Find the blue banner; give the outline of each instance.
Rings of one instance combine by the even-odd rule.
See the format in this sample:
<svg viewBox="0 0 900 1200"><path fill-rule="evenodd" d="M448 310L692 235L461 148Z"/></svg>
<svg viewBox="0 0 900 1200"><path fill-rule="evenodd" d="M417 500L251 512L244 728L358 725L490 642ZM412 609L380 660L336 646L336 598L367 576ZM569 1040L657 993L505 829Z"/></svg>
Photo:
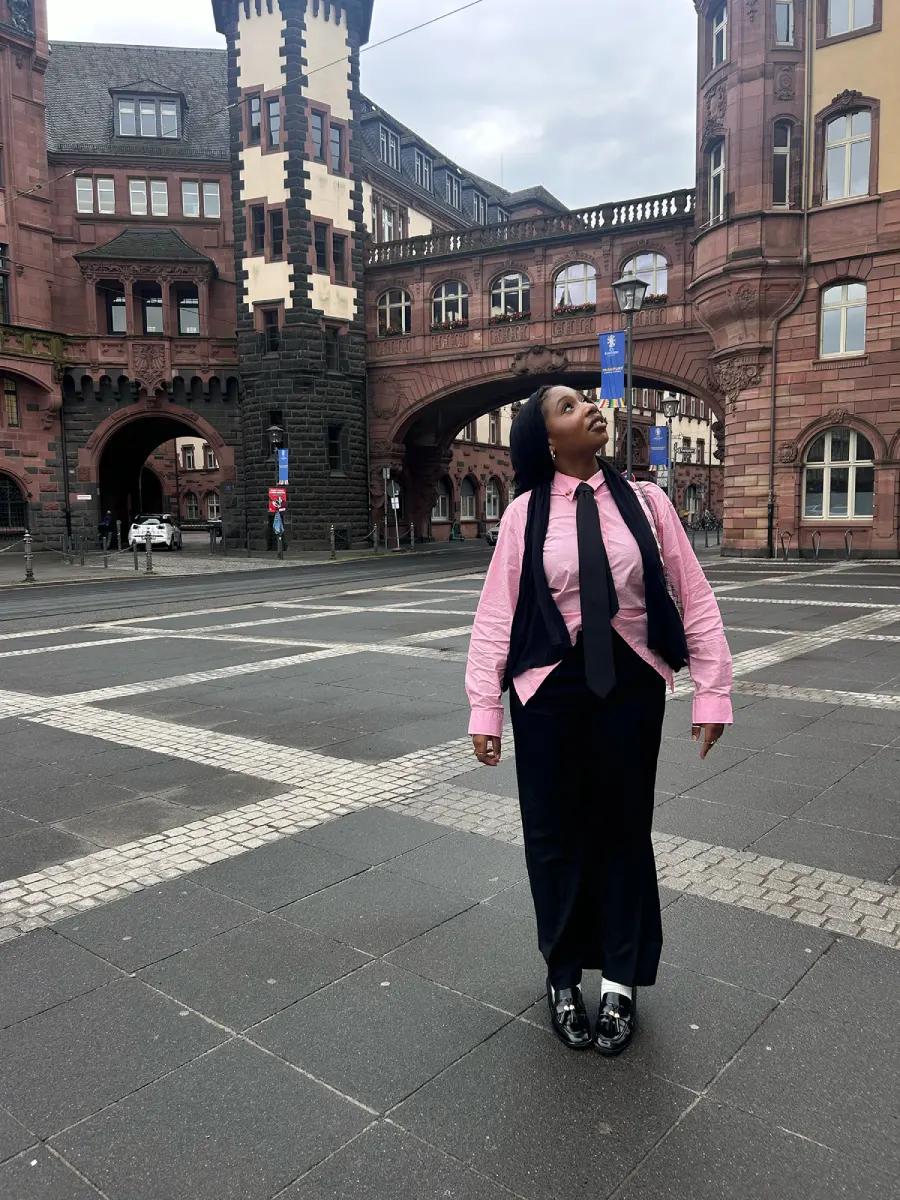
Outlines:
<svg viewBox="0 0 900 1200"><path fill-rule="evenodd" d="M287 449L278 449L278 483L280 487L289 484L288 471L288 455L289 453Z"/></svg>
<svg viewBox="0 0 900 1200"><path fill-rule="evenodd" d="M602 375L599 407L625 408L625 378L626 334L622 331L600 335L600 354Z"/></svg>
<svg viewBox="0 0 900 1200"><path fill-rule="evenodd" d="M668 427L664 425L650 427L649 434L650 466L668 466Z"/></svg>

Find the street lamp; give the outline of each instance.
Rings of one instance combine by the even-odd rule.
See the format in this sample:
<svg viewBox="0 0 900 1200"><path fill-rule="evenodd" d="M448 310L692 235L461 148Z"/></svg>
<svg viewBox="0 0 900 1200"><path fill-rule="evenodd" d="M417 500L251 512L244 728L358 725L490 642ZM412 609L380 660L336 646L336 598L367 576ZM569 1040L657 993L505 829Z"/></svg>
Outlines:
<svg viewBox="0 0 900 1200"><path fill-rule="evenodd" d="M271 453L275 455L278 449L283 446L284 436L284 429L276 423L268 428L267 433L269 440Z"/></svg>
<svg viewBox="0 0 900 1200"><path fill-rule="evenodd" d="M633 393L632 370L633 346L633 314L641 310L649 284L635 275L627 275L615 282L612 286L620 313L626 316L627 376L627 434L626 477L631 480L632 472L633 446Z"/></svg>
<svg viewBox="0 0 900 1200"><path fill-rule="evenodd" d="M668 423L667 457L668 461L668 484L667 491L670 501L673 497L674 471L673 440L673 419L681 404L677 397L667 395L661 404Z"/></svg>

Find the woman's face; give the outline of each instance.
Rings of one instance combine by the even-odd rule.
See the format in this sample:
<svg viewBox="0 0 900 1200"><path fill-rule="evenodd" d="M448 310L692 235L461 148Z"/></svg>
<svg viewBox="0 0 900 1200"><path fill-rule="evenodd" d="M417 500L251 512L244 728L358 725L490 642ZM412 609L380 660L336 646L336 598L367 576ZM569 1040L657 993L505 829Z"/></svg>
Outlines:
<svg viewBox="0 0 900 1200"><path fill-rule="evenodd" d="M545 395L542 406L551 449L557 457L568 458L584 456L587 452L598 453L607 445L609 438L606 419L594 401L585 399L581 394L566 386L555 386Z"/></svg>

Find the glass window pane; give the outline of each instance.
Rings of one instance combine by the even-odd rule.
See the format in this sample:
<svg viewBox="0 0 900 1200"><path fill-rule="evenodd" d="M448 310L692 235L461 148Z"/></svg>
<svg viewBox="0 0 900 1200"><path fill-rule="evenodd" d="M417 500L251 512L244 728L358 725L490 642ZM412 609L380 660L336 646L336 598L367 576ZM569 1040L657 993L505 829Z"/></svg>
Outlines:
<svg viewBox="0 0 900 1200"><path fill-rule="evenodd" d="M864 435L857 433L856 438L856 450L855 457L857 461L873 461L874 455L871 443Z"/></svg>
<svg viewBox="0 0 900 1200"><path fill-rule="evenodd" d="M93 212L93 180L90 178L81 177L76 179L76 204L78 212L87 213Z"/></svg>
<svg viewBox="0 0 900 1200"><path fill-rule="evenodd" d="M788 44L792 41L791 18L791 4L787 2L781 2L776 5L776 40L782 44Z"/></svg>
<svg viewBox="0 0 900 1200"><path fill-rule="evenodd" d="M830 201L844 198L846 194L846 177L847 147L842 145L828 149L827 153L826 174L826 199Z"/></svg>
<svg viewBox="0 0 900 1200"><path fill-rule="evenodd" d="M828 0L828 27L827 32L829 36L834 36L851 31L850 12L851 0Z"/></svg>
<svg viewBox="0 0 900 1200"><path fill-rule="evenodd" d="M811 463L816 462L824 462L825 452L825 435L823 434L816 439L809 448L806 461Z"/></svg>
<svg viewBox="0 0 900 1200"><path fill-rule="evenodd" d="M157 133L157 128L156 103L153 101L140 101L140 128L141 136L148 137L155 137Z"/></svg>
<svg viewBox="0 0 900 1200"><path fill-rule="evenodd" d="M831 431L831 448L830 461L834 463L839 462L849 462L850 458L850 443L851 431L847 429L838 428Z"/></svg>
<svg viewBox="0 0 900 1200"><path fill-rule="evenodd" d="M199 185L197 182L182 182L182 207L184 216L199 216L200 212Z"/></svg>
<svg viewBox="0 0 900 1200"><path fill-rule="evenodd" d="M654 266L654 255L650 254L642 254L637 256L636 262L637 270L639 271L646 270Z"/></svg>
<svg viewBox="0 0 900 1200"><path fill-rule="evenodd" d="M865 349L866 323L866 306L856 306L847 309L846 330L846 339L845 352L850 353L862 353Z"/></svg>
<svg viewBox="0 0 900 1200"><path fill-rule="evenodd" d="M113 179L97 179L97 188L98 211L104 213L115 213L115 185Z"/></svg>
<svg viewBox="0 0 900 1200"><path fill-rule="evenodd" d="M871 112L868 110L862 110L851 115L850 122L851 132L854 137L863 136L869 136L871 133L872 123Z"/></svg>
<svg viewBox="0 0 900 1200"><path fill-rule="evenodd" d="M173 138L177 136L177 107L175 103L164 102L160 104L161 136Z"/></svg>
<svg viewBox="0 0 900 1200"><path fill-rule="evenodd" d="M859 467L856 471L854 499L854 516L859 517L873 516L874 506L874 467Z"/></svg>
<svg viewBox="0 0 900 1200"><path fill-rule="evenodd" d="M865 195L869 193L870 162L870 155L871 143L869 139L851 144L850 174L850 196Z"/></svg>
<svg viewBox="0 0 900 1200"><path fill-rule="evenodd" d="M830 516L848 516L849 468L833 468L831 472L828 503Z"/></svg>
<svg viewBox="0 0 900 1200"><path fill-rule="evenodd" d="M849 300L855 301L865 300L867 296L867 285L864 283L851 283L847 285L847 295Z"/></svg>
<svg viewBox="0 0 900 1200"><path fill-rule="evenodd" d="M168 215L168 201L167 184L165 180L160 181L151 181L151 210L153 215Z"/></svg>
<svg viewBox="0 0 900 1200"><path fill-rule="evenodd" d="M130 180L130 210L133 215L146 215L147 211L147 198L146 181Z"/></svg>
<svg viewBox="0 0 900 1200"><path fill-rule="evenodd" d="M823 468L812 468L806 470L805 486L804 517L822 517L824 511L823 504L824 472Z"/></svg>
<svg viewBox="0 0 900 1200"><path fill-rule="evenodd" d="M790 141L790 126L785 122L778 122L775 127L775 146L781 148L785 148L789 147Z"/></svg>
<svg viewBox="0 0 900 1200"><path fill-rule="evenodd" d="M842 140L849 136L848 119L846 116L840 116L829 122L826 128L826 139L828 144L832 144Z"/></svg>
<svg viewBox="0 0 900 1200"><path fill-rule="evenodd" d="M864 28L874 23L874 0L856 0L855 4L854 21L854 28L859 29Z"/></svg>
<svg viewBox="0 0 900 1200"><path fill-rule="evenodd" d="M135 108L134 101L130 100L120 100L118 103L119 125L119 134L122 136L136 136L136 131Z"/></svg>
<svg viewBox="0 0 900 1200"><path fill-rule="evenodd" d="M774 158L773 171L773 204L778 205L788 205L788 156L784 154L776 154Z"/></svg>
<svg viewBox="0 0 900 1200"><path fill-rule="evenodd" d="M204 214L207 218L219 218L221 209L220 200L220 185L216 182L205 182L203 185L203 192Z"/></svg>
<svg viewBox="0 0 900 1200"><path fill-rule="evenodd" d="M841 303L843 294L843 289L842 285L836 285L826 289L823 294L823 305L829 307ZM858 285L849 285L852 286L860 286Z"/></svg>
<svg viewBox="0 0 900 1200"><path fill-rule="evenodd" d="M821 351L822 355L834 355L842 353L841 336L841 310L837 309L823 311L822 322L822 344Z"/></svg>

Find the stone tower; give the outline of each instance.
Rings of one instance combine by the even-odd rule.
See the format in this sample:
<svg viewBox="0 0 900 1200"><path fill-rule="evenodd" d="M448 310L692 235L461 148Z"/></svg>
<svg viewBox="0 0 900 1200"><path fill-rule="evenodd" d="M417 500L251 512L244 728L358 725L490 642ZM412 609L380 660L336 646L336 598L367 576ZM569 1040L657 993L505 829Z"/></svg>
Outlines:
<svg viewBox="0 0 900 1200"><path fill-rule="evenodd" d="M359 47L367 40L373 0L212 0L217 26L228 40L238 339L243 391L242 459L251 542L271 545L266 490L277 482L270 427L280 427L290 457L286 533L294 546L322 547L332 524L348 539L361 540L368 529L367 445L363 295L364 234L359 142Z"/></svg>

